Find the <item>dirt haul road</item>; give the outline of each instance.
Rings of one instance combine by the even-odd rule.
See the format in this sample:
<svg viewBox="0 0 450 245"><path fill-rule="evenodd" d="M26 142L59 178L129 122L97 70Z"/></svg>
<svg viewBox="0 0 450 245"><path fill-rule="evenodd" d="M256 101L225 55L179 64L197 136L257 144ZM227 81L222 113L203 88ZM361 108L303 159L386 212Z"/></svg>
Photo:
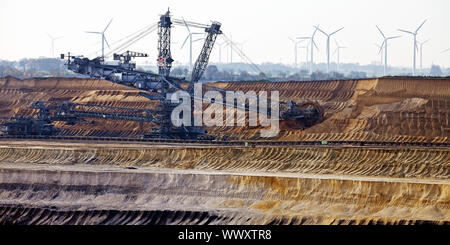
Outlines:
<svg viewBox="0 0 450 245"><path fill-rule="evenodd" d="M411 224L426 223L449 224L450 220L450 149L443 147L411 147L273 146L255 147L183 145L177 144L146 145L141 143L91 143L3 140L0 144L0 223L41 224ZM409 142L449 142L450 79L418 79L384 78L372 80L290 83L219 83L213 85L225 88L245 91L252 90L275 90L271 86L279 88L281 98L299 101L304 99L317 100L326 109L326 120L310 129L299 129L288 123L282 124L282 131L277 140L361 140ZM98 80L68 79L39 79L21 80L7 78L0 80L0 116L11 116L17 112L30 114L26 100L72 101L76 102L142 108L153 108L154 104L137 95L138 91ZM56 125L65 135L80 135L137 136L155 125L141 125L130 122L98 120L94 125ZM259 131L253 128L217 128L209 128L210 133L240 139L256 139Z"/></svg>

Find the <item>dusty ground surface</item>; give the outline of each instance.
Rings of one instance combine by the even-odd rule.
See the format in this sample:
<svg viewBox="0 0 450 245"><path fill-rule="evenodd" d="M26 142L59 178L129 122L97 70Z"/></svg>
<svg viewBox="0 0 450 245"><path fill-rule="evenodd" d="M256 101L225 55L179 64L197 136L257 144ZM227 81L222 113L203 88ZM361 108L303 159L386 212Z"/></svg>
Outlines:
<svg viewBox="0 0 450 245"><path fill-rule="evenodd" d="M286 147L225 147L175 144L149 145L138 143L101 143L22 141L2 140L0 144L0 223L45 224L416 224L425 223L450 224L450 149L425 147L318 147L308 146ZM384 140L404 142L449 142L450 79L413 79L385 78L372 80L290 83L222 83L214 85L235 90L274 90L276 85L282 99L318 101L326 110L326 119L314 127L303 130L284 123L278 140ZM29 103L25 100L44 100L63 101L143 108L152 108L154 104L137 95L138 91L98 80L68 79L32 79L23 81L10 78L0 80L0 116L11 116L18 112L28 114L33 111L25 108ZM130 122L100 120L94 125L55 125L69 135L109 135L138 136L154 125L141 125ZM249 128L211 128L209 133L237 138L257 138L257 130Z"/></svg>

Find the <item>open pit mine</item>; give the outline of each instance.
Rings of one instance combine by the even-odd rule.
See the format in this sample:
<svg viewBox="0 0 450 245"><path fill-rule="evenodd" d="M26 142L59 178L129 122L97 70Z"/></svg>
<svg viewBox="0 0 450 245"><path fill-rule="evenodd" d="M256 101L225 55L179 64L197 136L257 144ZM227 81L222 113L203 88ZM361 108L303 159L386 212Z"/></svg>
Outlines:
<svg viewBox="0 0 450 245"><path fill-rule="evenodd" d="M295 120L280 120L280 132L275 138L262 138L259 133L262 128L249 126L231 127L224 126L202 127L210 138L148 137L152 132L162 135L157 119L142 120L135 116L157 109L160 102L148 99L136 88L100 79L62 78L38 78L21 80L13 77L0 78L0 114L3 131L0 137L0 224L272 224L450 224L450 123L450 78L392 77L356 80L296 82L221 82L207 84L210 89L233 91L279 91L279 101L289 101L299 106L310 100L313 109L320 108L321 117L308 125ZM313 111L304 107L299 115ZM79 113L77 118L67 113Z"/></svg>

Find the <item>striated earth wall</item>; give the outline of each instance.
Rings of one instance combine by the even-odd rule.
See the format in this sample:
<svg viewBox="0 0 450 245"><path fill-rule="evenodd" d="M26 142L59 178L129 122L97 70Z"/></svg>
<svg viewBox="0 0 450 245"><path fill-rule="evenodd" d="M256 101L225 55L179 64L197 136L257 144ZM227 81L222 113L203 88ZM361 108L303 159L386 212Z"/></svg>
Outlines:
<svg viewBox="0 0 450 245"><path fill-rule="evenodd" d="M317 101L325 109L325 121L307 129L300 129L288 122L281 122L281 131L277 139L284 140L347 140L380 141L449 142L450 130L449 122L450 104L450 78L386 78L360 80L268 83L264 82L244 82L214 83L213 86L238 91L266 91L279 90L281 100L292 100L300 103L306 101ZM33 112L25 107L30 104L29 100L62 101L68 100L73 102L141 108L154 108L156 104L138 95L138 90L101 80L89 79L61 78L35 79L20 80L9 77L0 79L0 116L12 116L17 113L28 115ZM156 125L128 122L96 119L94 125L85 125L81 124L70 126L56 122L56 126L62 130L61 134L69 135L140 136ZM224 127L207 128L213 134L238 139L255 139L259 137L259 129L247 127Z"/></svg>
<svg viewBox="0 0 450 245"><path fill-rule="evenodd" d="M450 224L450 149L443 147L368 147L334 146L238 147L171 144L60 142L16 140L2 139L0 143L0 224L429 224ZM215 83L214 86L235 90L279 90L281 99L299 102L308 100L317 101L325 110L325 121L307 129L300 129L288 122L282 122L278 140L357 140L411 142L449 142L450 79L394 78L382 78L353 81L259 83ZM29 115L34 111L26 108L32 100L61 101L141 108L154 108L155 104L138 95L137 90L100 80L55 78L18 80L10 77L0 79L0 116L9 117L16 114ZM139 136L156 125L110 120L94 120L94 124L65 125L61 123L56 124L63 135ZM211 134L239 139L257 139L259 129L250 127L238 128L215 127L207 129Z"/></svg>

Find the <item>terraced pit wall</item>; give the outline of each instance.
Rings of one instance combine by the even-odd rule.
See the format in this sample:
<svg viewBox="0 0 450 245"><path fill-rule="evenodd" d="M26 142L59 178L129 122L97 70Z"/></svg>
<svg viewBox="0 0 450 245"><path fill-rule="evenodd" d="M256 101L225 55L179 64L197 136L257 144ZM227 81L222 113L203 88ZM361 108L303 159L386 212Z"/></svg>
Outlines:
<svg viewBox="0 0 450 245"><path fill-rule="evenodd" d="M5 213L0 223L47 224L420 224L424 223L449 224L450 218L449 149L382 149L342 147L301 147L297 148L279 147L257 148L233 147L204 147L124 145L89 145L70 143L30 142L26 147L16 143L5 143L7 147L0 148L0 212Z"/></svg>
<svg viewBox="0 0 450 245"><path fill-rule="evenodd" d="M281 131L276 140L343 140L417 142L449 142L450 78L387 78L360 80L298 82L279 82L275 83L259 82L244 82L214 83L210 85L237 91L279 91L281 100L292 100L299 103L306 101L317 101L325 109L325 120L311 128L303 129L291 122L281 122ZM138 90L100 80L91 79L57 78L20 80L10 77L0 79L0 116L12 116L19 112L23 114L32 114L31 110L24 108L30 103L20 99L52 101L63 101L67 100L78 103L83 103L140 108L154 108L156 104L138 95ZM138 137L157 125L142 123L108 120L93 119L94 125L77 124L72 126L56 123L57 128L62 129L62 135L89 135ZM224 127L207 128L210 134L237 139L259 139L259 129L247 127Z"/></svg>

